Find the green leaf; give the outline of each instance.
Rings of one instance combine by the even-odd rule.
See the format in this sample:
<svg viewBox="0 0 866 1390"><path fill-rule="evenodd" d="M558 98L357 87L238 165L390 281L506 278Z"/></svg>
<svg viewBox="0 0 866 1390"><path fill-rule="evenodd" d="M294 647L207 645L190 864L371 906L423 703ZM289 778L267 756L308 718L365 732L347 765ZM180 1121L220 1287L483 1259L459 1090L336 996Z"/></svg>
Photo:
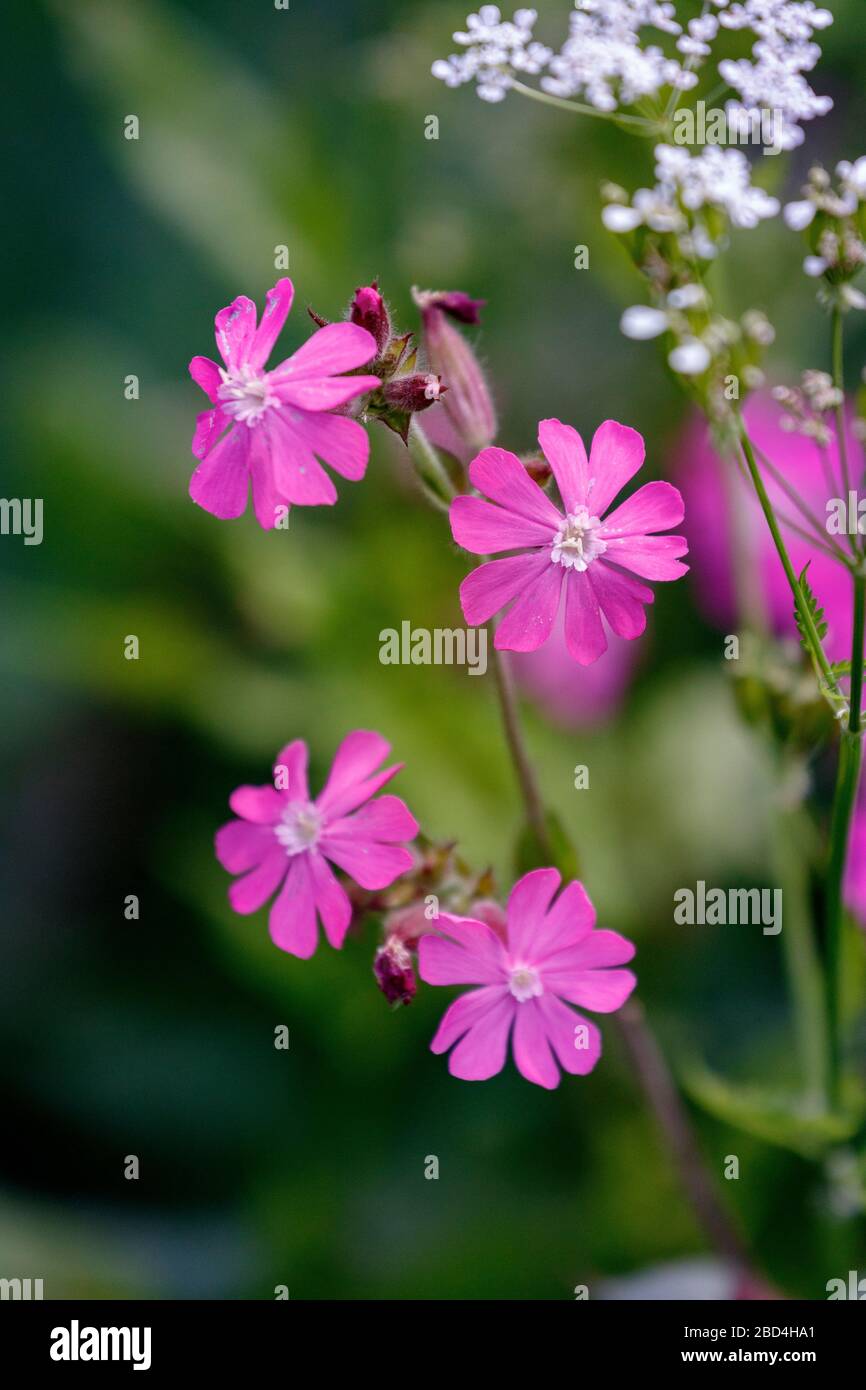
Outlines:
<svg viewBox="0 0 866 1390"><path fill-rule="evenodd" d="M829 1147L848 1140L856 1133L863 1118L864 1097L851 1086L843 1110L832 1114L811 1108L801 1097L786 1092L733 1083L697 1064L686 1071L682 1079L687 1093L711 1115L766 1142L792 1151L808 1159L818 1159Z"/></svg>
<svg viewBox="0 0 866 1390"><path fill-rule="evenodd" d="M565 882L579 877L580 871L578 855L556 814L548 810L544 816L550 844L549 848L542 845L531 826L527 825L522 830L517 843L515 854L515 866L517 874L521 875L540 867L557 867ZM551 850L554 855L551 864Z"/></svg>
<svg viewBox="0 0 866 1390"><path fill-rule="evenodd" d="M804 567L799 577L799 584L803 600L812 619L819 638L823 640L827 632L827 623L823 608L819 608L817 599L807 579L807 574L811 560ZM795 618L803 646L807 651L811 651L811 643L808 638L802 614L799 605L795 605Z"/></svg>

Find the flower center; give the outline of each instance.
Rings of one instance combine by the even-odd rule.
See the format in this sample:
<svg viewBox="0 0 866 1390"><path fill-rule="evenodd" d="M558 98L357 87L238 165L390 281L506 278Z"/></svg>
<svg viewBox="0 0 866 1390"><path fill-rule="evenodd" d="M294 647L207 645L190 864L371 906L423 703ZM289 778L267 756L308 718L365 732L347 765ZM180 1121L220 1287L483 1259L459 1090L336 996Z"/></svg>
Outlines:
<svg viewBox="0 0 866 1390"><path fill-rule="evenodd" d="M520 1002L525 1002L531 998L540 996L544 991L539 973L532 966L518 965L511 970L509 978L509 988L513 996Z"/></svg>
<svg viewBox="0 0 866 1390"><path fill-rule="evenodd" d="M585 571L590 563L606 551L606 543L598 534L601 523L597 516L591 515L585 506L569 514L555 536L551 551L551 562L580 571Z"/></svg>
<svg viewBox="0 0 866 1390"><path fill-rule="evenodd" d="M251 427L257 425L268 409L279 404L279 398L270 392L267 375L246 364L238 368L226 369L220 368L222 383L218 391L218 398L223 412L239 422Z"/></svg>
<svg viewBox="0 0 866 1390"><path fill-rule="evenodd" d="M310 803L295 802L288 805L284 810L279 821L274 828L275 836L289 857L302 853L315 845L321 832L322 826L321 816L316 807Z"/></svg>

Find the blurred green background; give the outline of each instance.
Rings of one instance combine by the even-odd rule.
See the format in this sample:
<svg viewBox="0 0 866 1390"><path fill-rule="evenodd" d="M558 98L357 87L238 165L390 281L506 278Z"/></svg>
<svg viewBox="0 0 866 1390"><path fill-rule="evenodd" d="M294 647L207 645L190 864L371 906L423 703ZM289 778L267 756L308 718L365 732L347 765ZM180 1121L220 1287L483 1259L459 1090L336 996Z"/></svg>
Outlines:
<svg viewBox="0 0 866 1390"><path fill-rule="evenodd" d="M547 1094L508 1068L487 1084L456 1082L427 1047L450 991L422 990L412 1007L392 1014L372 982L373 933L300 963L270 945L265 914L232 915L211 841L236 784L265 781L274 752L293 736L306 738L318 787L341 736L354 726L381 729L406 767L395 784L431 836L459 838L465 856L508 886L521 814L499 731L491 682L452 669L380 666L378 632L393 625L454 626L463 561L413 487L406 454L377 426L366 482L341 485L337 508L294 510L289 534L215 520L188 501L191 428L203 401L185 371L192 354L213 352L213 313L240 292L261 300L274 279L274 246L287 244L297 301L281 341L285 356L308 334L304 305L339 318L355 287L378 276L402 328L416 327L410 285L463 289L489 301L477 343L495 386L504 446L529 450L538 418L556 414L588 434L610 415L647 436L649 473L668 477L684 407L649 349L620 337L618 314L643 294L620 248L600 227L598 183L608 176L633 186L649 172L649 151L614 129L511 99L494 109L429 77L466 10L450 3L266 2L13 3L14 73L6 85L4 494L45 498L44 544L2 538L1 742L4 834L0 944L1 1276L44 1277L46 1296L271 1298L278 1283L300 1298L571 1298L573 1288L705 1251L608 1020L599 1068ZM661 588L638 676L618 717L603 728L565 731L528 706L528 733L548 797L579 846L585 881L603 921L637 940L640 994L678 1069L703 1061L734 1079L785 1084L794 1067L779 940L745 928L675 928L672 893L684 883L767 884L775 777L766 748L739 722L717 634L701 620L689 581ZM694 1108L705 1152L720 1180L726 1154L740 1155L742 1179L722 1184L767 1278L787 1293L823 1298L826 1280L864 1264L864 1220L814 1155L752 1137ZM803 247L778 221L739 236L728 271L732 306L767 308L780 334L771 360L779 377L825 361L826 325L799 270ZM835 96L836 111L809 131L805 151L773 161L770 177L793 196L810 159L861 155L866 51L862 0L836 0L815 87ZM543 39L564 34L568 5L550 0L538 29ZM850 361L863 362L866 331L852 323ZM590 791L573 790L574 764L590 765ZM140 637L140 661L123 660L124 635ZM574 270L574 246L590 246L590 271ZM274 1051L275 1025L289 1026L290 1051ZM140 117L141 139L122 138L128 113ZM139 895L140 921L124 920L126 895ZM439 1156L440 1180L424 1180L425 1155ZM140 1157L140 1180L123 1179L127 1154ZM140 377L140 400L123 399L128 373ZM427 115L439 115L439 140L423 138ZM833 1165L857 1165L856 1139Z"/></svg>

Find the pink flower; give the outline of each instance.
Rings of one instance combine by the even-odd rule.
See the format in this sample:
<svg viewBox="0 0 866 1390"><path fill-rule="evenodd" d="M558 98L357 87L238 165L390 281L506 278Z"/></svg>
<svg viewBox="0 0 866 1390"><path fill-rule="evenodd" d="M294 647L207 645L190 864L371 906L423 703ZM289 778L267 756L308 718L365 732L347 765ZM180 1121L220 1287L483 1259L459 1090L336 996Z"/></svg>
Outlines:
<svg viewBox="0 0 866 1390"><path fill-rule="evenodd" d="M322 922L327 938L333 947L340 948L351 919L350 899L330 868L332 862L366 890L382 890L413 865L412 854L398 842L413 840L419 827L401 798L389 794L371 801L372 796L401 769L402 763L375 772L391 747L378 733L359 730L348 734L338 749L325 787L318 797L311 801L307 781L307 746L299 739L283 748L274 767L274 784L238 787L228 800L239 819L230 821L217 832L215 843L218 861L232 874L241 875L229 888L229 901L236 912L246 914L257 910L280 888L269 916L270 935L278 947L306 960L317 946L317 916Z"/></svg>
<svg viewBox="0 0 866 1390"><path fill-rule="evenodd" d="M595 912L581 882L571 881L553 903L562 878L556 869L546 868L529 872L515 884L509 897L505 940L485 922L441 914L435 923L442 935L424 935L419 942L419 968L422 979L433 985L470 984L481 986L451 1003L430 1046L434 1053L444 1052L456 1043L448 1064L452 1074L465 1080L485 1080L503 1069L510 1032L515 1063L525 1078L550 1090L558 1085L561 1069L576 1075L591 1072L601 1053L600 1030L567 1005L574 1004L599 1012L614 1012L629 997L637 981L631 970L615 969L633 958L634 946L615 931L595 930Z"/></svg>
<svg viewBox="0 0 866 1390"><path fill-rule="evenodd" d="M679 558L688 551L684 537L652 534L683 520L681 493L665 481L648 482L606 517L611 502L642 465L645 453L643 439L635 430L609 420L600 426L593 439L589 460L579 433L554 419L540 422L538 440L556 479L564 510L560 511L513 454L496 447L484 449L469 466L470 482L499 506L474 496L460 496L452 504L450 516L454 540L466 549L478 555L522 549L523 553L484 563L462 582L460 593L464 616L471 625L483 624L513 599L515 603L496 629L495 647L522 652L537 650L549 637L565 591L565 642L570 656L584 666L596 661L608 647L601 614L618 637L634 639L645 630L645 605L653 601L653 592L633 576L662 581L676 579L688 570Z"/></svg>
<svg viewBox="0 0 866 1390"><path fill-rule="evenodd" d="M858 920L861 926L866 927L866 778L861 774L860 790L853 817L849 839L843 891L845 905Z"/></svg>
<svg viewBox="0 0 866 1390"><path fill-rule="evenodd" d="M365 329L350 323L331 324L315 332L302 347L270 372L264 368L292 304L292 280L283 277L268 293L265 310L257 327L255 303L241 295L215 316L216 342L225 367L205 357L195 356L189 364L190 374L211 400L213 407L198 416L191 452L202 461L192 476L189 491L194 501L219 518L234 518L245 512L251 480L256 518L264 529L274 528L281 509L292 505L332 505L338 496L333 483L318 461L320 457L346 479L359 480L365 473L370 446L362 425L333 410L380 385L377 376L335 374L354 370L376 356L376 341Z"/></svg>

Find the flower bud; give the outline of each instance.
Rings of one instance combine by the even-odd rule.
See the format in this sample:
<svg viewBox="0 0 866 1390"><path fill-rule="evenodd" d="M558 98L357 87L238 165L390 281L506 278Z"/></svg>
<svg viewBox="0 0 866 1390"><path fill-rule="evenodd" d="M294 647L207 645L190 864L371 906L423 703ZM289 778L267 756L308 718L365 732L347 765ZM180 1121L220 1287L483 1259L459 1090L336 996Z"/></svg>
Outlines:
<svg viewBox="0 0 866 1390"><path fill-rule="evenodd" d="M479 322L478 312L484 301L474 300L462 292L436 292L413 290L413 296L422 314L425 350L429 367L441 376L449 394L443 401L440 421L444 415L449 426L449 439L438 439L434 432L430 438L466 462L494 441L497 427L496 416L489 388L479 363L472 349L450 320L472 325Z"/></svg>
<svg viewBox="0 0 866 1390"><path fill-rule="evenodd" d="M443 385L439 376L429 373L415 373L403 377L395 378L385 384L381 393L388 405L400 411L415 413L425 410L441 398L448 388Z"/></svg>
<svg viewBox="0 0 866 1390"><path fill-rule="evenodd" d="M377 951L373 965L373 972L379 987L391 1005L405 1005L410 1003L416 992L416 983L410 951L398 935L392 933Z"/></svg>
<svg viewBox="0 0 866 1390"><path fill-rule="evenodd" d="M363 328L373 336L376 342L378 356L383 353L391 338L391 322L386 304L378 289L378 285L375 280L370 286L357 288L350 309L349 318L351 322Z"/></svg>

